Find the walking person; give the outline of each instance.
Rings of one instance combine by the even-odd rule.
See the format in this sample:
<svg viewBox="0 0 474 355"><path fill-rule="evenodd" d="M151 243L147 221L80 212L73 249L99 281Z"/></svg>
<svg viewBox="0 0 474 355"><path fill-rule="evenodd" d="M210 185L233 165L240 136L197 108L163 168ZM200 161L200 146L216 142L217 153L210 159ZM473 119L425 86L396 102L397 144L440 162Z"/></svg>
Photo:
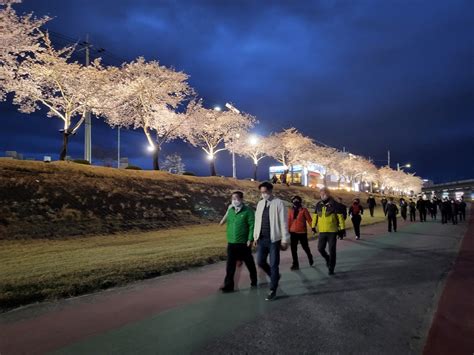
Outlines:
<svg viewBox="0 0 474 355"><path fill-rule="evenodd" d="M400 211L401 217L402 217L405 222L407 218L407 212L408 206L404 198L400 198Z"/></svg>
<svg viewBox="0 0 474 355"><path fill-rule="evenodd" d="M309 264L311 267L314 263L312 254L308 244L307 228L307 224L312 225L312 219L308 210L302 206L302 198L299 196L294 196L292 199L293 206L289 209L288 216L288 223L291 241L290 247L291 245L292 263L291 270L299 270L299 263L297 250L298 246L298 243L300 243L308 258Z"/></svg>
<svg viewBox="0 0 474 355"><path fill-rule="evenodd" d="M466 202L464 200L464 195L463 197L462 195L461 200L459 203L459 220L461 221L465 221L466 219Z"/></svg>
<svg viewBox="0 0 474 355"><path fill-rule="evenodd" d="M367 200L367 204L369 208L371 218L372 217L374 217L374 210L376 205L376 201L372 194L371 194Z"/></svg>
<svg viewBox="0 0 474 355"><path fill-rule="evenodd" d="M426 208L426 203L423 199L422 196L419 196L416 205L418 212L419 210L420 221L422 222L426 222L426 217L427 213Z"/></svg>
<svg viewBox="0 0 474 355"><path fill-rule="evenodd" d="M449 216L451 213L451 204L445 196L441 204L440 210L441 209L442 220L442 224L446 224L448 222Z"/></svg>
<svg viewBox="0 0 474 355"><path fill-rule="evenodd" d="M416 222L416 203L412 200L414 199L410 199L409 205L410 221L412 222Z"/></svg>
<svg viewBox="0 0 474 355"><path fill-rule="evenodd" d="M430 212L431 218L432 220L436 220L437 218L438 202L436 197L434 197L431 202L430 207Z"/></svg>
<svg viewBox="0 0 474 355"><path fill-rule="evenodd" d="M273 185L269 182L264 182L259 185L259 189L262 199L258 202L255 215L254 242L257 247L257 264L270 278L270 290L266 298L267 302L275 299L280 277L279 269L280 259L280 250L286 250L290 239L287 222L288 222L287 209L284 204L283 201L273 195ZM269 257L270 264L266 261Z"/></svg>
<svg viewBox="0 0 474 355"><path fill-rule="evenodd" d="M458 223L458 219L459 207L457 200L453 199L451 201L451 214L452 224L454 225Z"/></svg>
<svg viewBox="0 0 474 355"><path fill-rule="evenodd" d="M338 197L338 213L342 214L342 215L345 221L347 218L348 213L347 211L347 207L343 202L342 198ZM343 239L346 235L346 233L345 229L343 230L339 230L338 235L338 239L343 240Z"/></svg>
<svg viewBox="0 0 474 355"><path fill-rule="evenodd" d="M381 200L382 207L385 215L386 217L386 206L388 201L387 200L384 196Z"/></svg>
<svg viewBox="0 0 474 355"><path fill-rule="evenodd" d="M351 217L352 222L354 229L355 234L356 236L356 240L360 240L360 228L362 217L364 210L360 203L360 199L356 198L349 209L349 214Z"/></svg>
<svg viewBox="0 0 474 355"><path fill-rule="evenodd" d="M398 208L394 202L394 198L390 197L385 210L385 215L387 216L388 224L388 232L392 232L392 227L395 233L396 231L397 233L397 215L399 212Z"/></svg>
<svg viewBox="0 0 474 355"><path fill-rule="evenodd" d="M313 232L316 232L316 227L319 233L318 244L318 250L326 261L329 275L334 275L334 273L336 262L336 248L338 232L345 231L345 221L343 216L338 207L338 203L332 198L329 189L324 187L320 189L320 196L321 200L316 204L315 211L313 215L312 228ZM327 244L329 247L329 255L326 251Z"/></svg>
<svg viewBox="0 0 474 355"><path fill-rule="evenodd" d="M234 191L231 196L232 202L231 206L227 211L224 222L226 223L227 249L227 257L226 274L223 287L221 287L221 292L228 293L234 291L234 280L236 265L239 260L243 261L250 273L251 287L257 287L257 272L251 249L254 238L253 234L254 226L254 213L253 209L244 204L243 200L244 194L240 191Z"/></svg>

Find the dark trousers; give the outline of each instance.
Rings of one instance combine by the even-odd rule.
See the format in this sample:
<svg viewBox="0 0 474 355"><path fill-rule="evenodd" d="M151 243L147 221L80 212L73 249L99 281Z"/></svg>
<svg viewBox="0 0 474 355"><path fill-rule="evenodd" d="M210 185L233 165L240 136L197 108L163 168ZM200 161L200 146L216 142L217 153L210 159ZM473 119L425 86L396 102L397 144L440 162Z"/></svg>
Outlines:
<svg viewBox="0 0 474 355"><path fill-rule="evenodd" d="M457 224L458 222L457 213L453 213L452 216L452 222L453 224Z"/></svg>
<svg viewBox="0 0 474 355"><path fill-rule="evenodd" d="M311 264L313 260L313 257L310 249L308 243L308 238L306 233L290 233L291 237L291 251L293 262L293 266L299 266L298 254L297 251L298 243L301 243L301 245L303 249L306 253L309 260Z"/></svg>
<svg viewBox="0 0 474 355"><path fill-rule="evenodd" d="M337 236L337 232L326 232L319 234L318 243L318 250L322 256L323 256L327 263L328 267L330 271L334 271L336 263L336 252ZM326 251L326 247L327 243L329 246L329 255Z"/></svg>
<svg viewBox="0 0 474 355"><path fill-rule="evenodd" d="M387 215L386 210L386 204L381 205L383 206L384 215L386 216Z"/></svg>
<svg viewBox="0 0 474 355"><path fill-rule="evenodd" d="M270 285L270 290L275 291L277 289L280 276L279 272L280 254L280 249L281 241L274 242L272 243L270 239L267 238L258 240L257 255L257 265L271 278ZM267 263L268 256L270 256L270 264Z"/></svg>
<svg viewBox="0 0 474 355"><path fill-rule="evenodd" d="M407 210L405 209L401 209L401 215L404 221L405 220L407 219Z"/></svg>
<svg viewBox="0 0 474 355"><path fill-rule="evenodd" d="M234 279L236 268L236 264L238 260L242 260L245 264L250 274L251 284L256 286L257 282L257 273L255 263L252 255L251 248L246 245L248 244L234 243L229 243L227 249L227 259L226 274L224 282L224 288L232 290L234 289Z"/></svg>
<svg viewBox="0 0 474 355"><path fill-rule="evenodd" d="M448 220L448 213L443 211L441 212L442 218L442 224L446 224Z"/></svg>
<svg viewBox="0 0 474 355"><path fill-rule="evenodd" d="M397 217L395 216L388 216L388 231L390 232L392 231L392 227L393 225L393 229L396 233L397 229Z"/></svg>
<svg viewBox="0 0 474 355"><path fill-rule="evenodd" d="M432 219L436 220L437 216L437 212L436 211L432 211L430 212L431 216Z"/></svg>
<svg viewBox="0 0 474 355"><path fill-rule="evenodd" d="M425 210L419 210L420 220L422 222L426 222L427 211Z"/></svg>
<svg viewBox="0 0 474 355"><path fill-rule="evenodd" d="M361 219L362 219L360 215L353 215L351 218L354 229L355 235L358 237L360 237L360 231Z"/></svg>
<svg viewBox="0 0 474 355"><path fill-rule="evenodd" d="M465 221L466 217L466 211L464 210L462 210L458 213L460 213L459 218L460 216L459 220L461 221Z"/></svg>
<svg viewBox="0 0 474 355"><path fill-rule="evenodd" d="M410 211L410 221L415 222L416 220L416 211L414 210L412 211Z"/></svg>
<svg viewBox="0 0 474 355"><path fill-rule="evenodd" d="M370 216L373 217L374 215L374 206L369 206Z"/></svg>

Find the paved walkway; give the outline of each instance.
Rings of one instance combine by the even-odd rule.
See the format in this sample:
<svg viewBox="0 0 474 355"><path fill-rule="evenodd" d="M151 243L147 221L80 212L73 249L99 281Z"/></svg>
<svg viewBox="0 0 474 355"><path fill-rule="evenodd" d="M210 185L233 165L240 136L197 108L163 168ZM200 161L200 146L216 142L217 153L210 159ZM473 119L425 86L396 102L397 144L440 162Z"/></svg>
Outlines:
<svg viewBox="0 0 474 355"><path fill-rule="evenodd" d="M425 354L431 354L444 344L455 354L467 349L474 352L472 320L472 287L473 221L471 217L470 231L466 223L455 226L436 223L400 223L399 233L387 234L385 224L367 226L362 231L362 239L356 242L352 236L338 244L338 260L335 277L329 277L322 259L318 256L315 267L308 267L300 250L300 272L290 272L290 251L282 254L282 279L279 299L271 303L263 301L267 290L265 285L250 291L247 270L242 270L239 281L240 292L224 295L215 292L223 280L224 264L220 263L78 298L26 307L0 316L0 353L4 355L29 353L101 354L264 353L383 353L396 354L421 353L426 343ZM433 324L432 320L447 277L456 259L461 241L464 235L463 249L448 279ZM464 339L463 347L451 347L460 338ZM471 282L471 288L462 290L466 282ZM316 256L316 246L312 241L311 248ZM464 302L453 307L459 298Z"/></svg>

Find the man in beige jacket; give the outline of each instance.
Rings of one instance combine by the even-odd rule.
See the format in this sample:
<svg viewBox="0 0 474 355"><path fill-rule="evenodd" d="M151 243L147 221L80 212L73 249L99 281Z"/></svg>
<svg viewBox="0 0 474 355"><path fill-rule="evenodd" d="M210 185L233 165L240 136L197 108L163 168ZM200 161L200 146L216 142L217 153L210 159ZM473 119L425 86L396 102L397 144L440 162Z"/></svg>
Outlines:
<svg viewBox="0 0 474 355"><path fill-rule="evenodd" d="M258 186L262 197L257 206L255 216L254 239L257 249L257 262L259 267L263 269L270 278L270 291L265 299L269 301L276 299L276 292L280 276L279 270L280 256L280 249L286 250L290 239L287 222L287 208L282 201L273 195L273 185L268 182L264 182ZM269 255L270 265L267 261Z"/></svg>

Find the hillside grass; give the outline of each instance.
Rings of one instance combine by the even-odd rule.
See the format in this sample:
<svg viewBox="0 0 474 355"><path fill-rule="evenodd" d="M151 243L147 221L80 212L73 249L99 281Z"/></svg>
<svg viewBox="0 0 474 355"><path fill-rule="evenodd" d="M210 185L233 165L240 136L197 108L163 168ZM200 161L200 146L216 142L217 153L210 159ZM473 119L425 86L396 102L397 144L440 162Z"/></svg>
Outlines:
<svg viewBox="0 0 474 355"><path fill-rule="evenodd" d="M133 282L219 261L225 259L226 251L225 227L213 224L166 229L150 232L119 233L112 235L80 237L71 237L60 239L0 240L0 311L5 311L11 308L39 301L71 297ZM381 209L377 209L375 218L368 217L368 211L363 221L363 225L380 222L384 219ZM349 218L346 222L348 229L353 228Z"/></svg>

